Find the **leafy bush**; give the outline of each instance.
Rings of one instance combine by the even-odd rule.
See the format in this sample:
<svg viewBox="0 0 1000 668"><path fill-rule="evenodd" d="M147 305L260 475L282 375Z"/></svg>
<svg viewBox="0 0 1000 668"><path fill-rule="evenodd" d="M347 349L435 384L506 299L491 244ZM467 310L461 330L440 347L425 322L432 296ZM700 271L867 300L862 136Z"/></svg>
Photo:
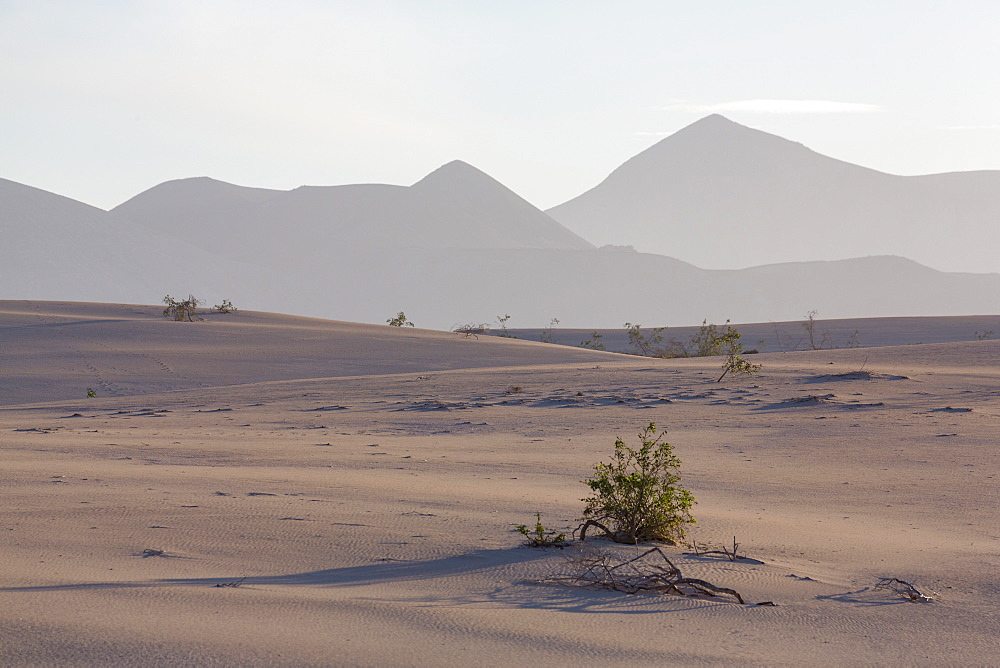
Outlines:
<svg viewBox="0 0 1000 668"><path fill-rule="evenodd" d="M397 327L401 327L405 326L414 327L414 323L410 322L404 312L401 311L395 316L385 321L390 326Z"/></svg>
<svg viewBox="0 0 1000 668"><path fill-rule="evenodd" d="M723 354L723 347L725 334L721 333L719 326L713 324L709 324L704 320L698 332L691 337L690 341L691 351L688 355L697 357L706 356L714 356ZM727 320L726 325L729 331L735 331L735 329L729 326L729 320Z"/></svg>
<svg viewBox="0 0 1000 668"><path fill-rule="evenodd" d="M762 365L750 363L742 357L742 343L740 343L740 333L733 327L727 325L727 332L720 337L720 346L726 357L723 363L723 372L716 382L720 382L728 373L737 374L751 375L759 371Z"/></svg>
<svg viewBox="0 0 1000 668"><path fill-rule="evenodd" d="M616 542L631 543L658 540L674 543L684 537L686 525L696 523L690 512L695 500L691 493L678 485L680 460L674 455L672 445L662 440L665 433L657 434L655 423L651 423L638 434L640 445L637 449L626 445L621 438L616 439L613 462L596 464L593 476L585 481L594 494L582 500L586 503L584 517L588 522L603 529L608 537Z"/></svg>
<svg viewBox="0 0 1000 668"><path fill-rule="evenodd" d="M238 311L238 310L233 304L230 300L223 299L221 304L218 304L212 307L212 311L220 313L230 313Z"/></svg>
<svg viewBox="0 0 1000 668"><path fill-rule="evenodd" d="M176 321L187 321L191 322L203 319L197 315L197 307L204 302L189 294L188 298L184 300L177 300L168 295L163 298L163 303L167 305L163 312L164 317L169 317Z"/></svg>
<svg viewBox="0 0 1000 668"><path fill-rule="evenodd" d="M629 342L638 353L645 356L661 356L663 351L655 349L663 340L662 333L665 327L654 328L648 337L641 332L641 325L626 322L624 326L627 330Z"/></svg>

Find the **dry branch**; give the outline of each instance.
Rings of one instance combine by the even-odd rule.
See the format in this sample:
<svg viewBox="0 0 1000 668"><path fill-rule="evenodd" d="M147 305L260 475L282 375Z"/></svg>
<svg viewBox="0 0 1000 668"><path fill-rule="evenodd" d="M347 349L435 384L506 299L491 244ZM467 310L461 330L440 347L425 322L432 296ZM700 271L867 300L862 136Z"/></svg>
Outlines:
<svg viewBox="0 0 1000 668"><path fill-rule="evenodd" d="M738 553L739 544L733 536L733 547L731 552L726 546L721 546L721 550L707 550L699 548L697 542L692 542L693 550L697 556L701 556L711 554L724 555L731 561L736 561L742 559L748 559L747 555L742 555Z"/></svg>
<svg viewBox="0 0 1000 668"><path fill-rule="evenodd" d="M885 589L904 596L915 602L928 602L932 600L932 597L924 594L917 589L913 584L897 578L891 577L889 578L879 578L879 583L874 587L877 589Z"/></svg>
<svg viewBox="0 0 1000 668"><path fill-rule="evenodd" d="M686 596L704 595L713 597L722 594L734 597L740 604L745 604L742 596L734 590L717 586L703 580L684 577L678 567L656 546L630 559L621 561L603 550L594 550L566 558L573 573L548 578L542 581L568 586L589 587L614 590L630 594L648 591ZM661 563L648 558L657 553L662 559Z"/></svg>

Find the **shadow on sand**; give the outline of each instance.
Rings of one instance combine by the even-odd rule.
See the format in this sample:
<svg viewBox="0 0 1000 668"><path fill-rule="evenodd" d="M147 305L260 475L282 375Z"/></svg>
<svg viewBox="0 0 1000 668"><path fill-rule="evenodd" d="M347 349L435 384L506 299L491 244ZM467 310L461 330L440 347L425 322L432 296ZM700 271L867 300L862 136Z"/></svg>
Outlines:
<svg viewBox="0 0 1000 668"><path fill-rule="evenodd" d="M509 566L549 559L554 555L552 551L519 547L511 549L480 550L436 559L417 561L383 561L362 565L289 574L208 578L163 579L140 581L96 582L17 587L0 587L0 592L26 592L133 589L182 586L247 587L266 585L318 587L351 587L413 581L443 579L488 571L506 571ZM504 605L527 608L559 610L569 612L628 613L635 614L691 611L694 607L716 606L724 603L720 601L651 594L625 594L620 592L548 584L531 580L520 580L497 587L493 578L494 588L454 595L446 594L452 587L443 587L440 595L412 599L427 605ZM390 600L399 601L410 600L393 596ZM508 571L503 577L507 579L511 575Z"/></svg>

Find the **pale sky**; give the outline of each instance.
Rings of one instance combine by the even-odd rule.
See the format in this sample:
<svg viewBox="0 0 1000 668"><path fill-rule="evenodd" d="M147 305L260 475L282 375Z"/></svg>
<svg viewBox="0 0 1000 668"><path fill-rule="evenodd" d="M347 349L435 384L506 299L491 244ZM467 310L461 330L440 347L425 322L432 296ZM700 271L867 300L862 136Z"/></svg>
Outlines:
<svg viewBox="0 0 1000 668"><path fill-rule="evenodd" d="M277 188L371 182L409 185L453 158L474 164L541 208L552 207L594 186L619 164L663 137L711 113L803 143L820 153L898 175L1000 168L1000 3L995 0L669 1L602 2L374 0L336 2L315 0L103 0L0 0L0 176L108 209L165 180L204 175L242 185Z"/></svg>

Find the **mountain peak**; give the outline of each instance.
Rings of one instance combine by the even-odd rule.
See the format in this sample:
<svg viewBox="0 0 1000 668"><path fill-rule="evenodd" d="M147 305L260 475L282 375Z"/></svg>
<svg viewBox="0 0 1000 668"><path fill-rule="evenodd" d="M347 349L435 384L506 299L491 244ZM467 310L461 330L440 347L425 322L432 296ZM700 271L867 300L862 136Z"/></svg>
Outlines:
<svg viewBox="0 0 1000 668"><path fill-rule="evenodd" d="M732 145L732 148L742 148L748 150L759 150L766 146L803 147L799 143L737 123L719 114L712 114L684 127L655 144L651 149L661 145L673 145L689 143L704 146L712 144L723 144Z"/></svg>
<svg viewBox="0 0 1000 668"><path fill-rule="evenodd" d="M410 187L411 191L422 201L438 211L448 211L459 220L477 223L479 232L475 233L484 239L491 235L496 237L495 247L509 247L512 242L515 246L574 249L594 248L590 243L571 232L498 181L477 168L461 160L453 160L438 168ZM517 242L513 239L531 239L529 243Z"/></svg>
<svg viewBox="0 0 1000 668"><path fill-rule="evenodd" d="M423 188L440 184L451 186L460 185L468 186L474 183L488 184L497 187L506 188L504 186L484 172L473 166L461 160L456 159L445 164L428 174L411 187Z"/></svg>

